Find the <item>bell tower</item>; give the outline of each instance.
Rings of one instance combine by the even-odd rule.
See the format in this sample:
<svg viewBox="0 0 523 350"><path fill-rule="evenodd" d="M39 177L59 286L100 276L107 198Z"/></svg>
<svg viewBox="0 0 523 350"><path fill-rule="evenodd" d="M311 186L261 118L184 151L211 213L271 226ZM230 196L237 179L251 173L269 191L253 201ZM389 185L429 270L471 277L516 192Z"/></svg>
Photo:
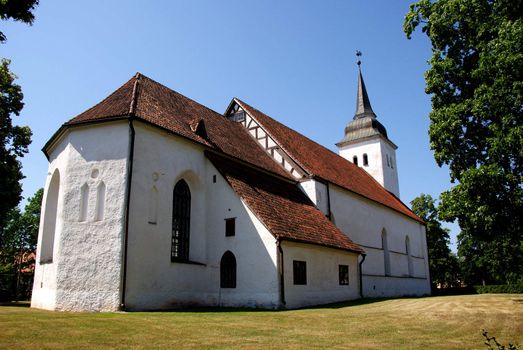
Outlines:
<svg viewBox="0 0 523 350"><path fill-rule="evenodd" d="M377 119L377 115L373 112L364 82L361 70L361 62L358 58L358 84L356 103L356 111L352 121L346 125L344 138L335 145L338 147L339 155L352 162L365 170L387 190L399 198L399 188L396 158L396 153L397 146L388 138L386 129ZM361 57L361 52L357 50L357 57Z"/></svg>

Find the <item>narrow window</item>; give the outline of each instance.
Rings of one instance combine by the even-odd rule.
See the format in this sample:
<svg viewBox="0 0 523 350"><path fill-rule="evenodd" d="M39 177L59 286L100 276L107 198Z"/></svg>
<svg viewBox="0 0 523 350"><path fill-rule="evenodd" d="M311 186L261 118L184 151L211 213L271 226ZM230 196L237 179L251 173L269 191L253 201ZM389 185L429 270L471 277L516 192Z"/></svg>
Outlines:
<svg viewBox="0 0 523 350"><path fill-rule="evenodd" d="M234 255L231 251L226 251L223 255L220 262L220 288L236 288L236 260Z"/></svg>
<svg viewBox="0 0 523 350"><path fill-rule="evenodd" d="M349 285L349 266L347 265L339 265L339 285Z"/></svg>
<svg viewBox="0 0 523 350"><path fill-rule="evenodd" d="M300 261L294 260L293 263L293 275L294 285L305 285L307 284L306 263L305 261Z"/></svg>
<svg viewBox="0 0 523 350"><path fill-rule="evenodd" d="M358 165L358 160L357 156L353 156L353 163L356 165Z"/></svg>
<svg viewBox="0 0 523 350"><path fill-rule="evenodd" d="M386 154L387 167L388 165L390 168L390 163L388 154Z"/></svg>
<svg viewBox="0 0 523 350"><path fill-rule="evenodd" d="M59 194L60 180L60 175L57 169L52 176L47 192L44 215L41 244L40 249L40 263L49 263L53 261L53 256L55 235L57 216L57 210Z"/></svg>
<svg viewBox="0 0 523 350"><path fill-rule="evenodd" d="M191 201L191 196L189 188L187 184L184 180L179 180L173 191L173 203L172 228L171 261L189 261L189 256L190 213Z"/></svg>
<svg viewBox="0 0 523 350"><path fill-rule="evenodd" d="M390 257L388 248L387 235L385 229L383 229L382 234L382 244L384 260L384 268L385 274L386 276L390 276Z"/></svg>
<svg viewBox="0 0 523 350"><path fill-rule="evenodd" d="M213 183L216 183L216 175L213 175L212 179Z"/></svg>
<svg viewBox="0 0 523 350"><path fill-rule="evenodd" d="M89 193L89 187L87 183L84 183L81 188L80 191L80 212L79 221L83 222L87 220L88 209Z"/></svg>
<svg viewBox="0 0 523 350"><path fill-rule="evenodd" d="M406 253L408 265L408 275L411 276L413 275L413 269L411 253L410 246L410 240L409 236L406 236L405 243L406 249Z"/></svg>
<svg viewBox="0 0 523 350"><path fill-rule="evenodd" d="M97 197L95 211L95 221L99 221L103 220L104 216L105 196L106 187L103 181L98 185L97 192Z"/></svg>
<svg viewBox="0 0 523 350"><path fill-rule="evenodd" d="M158 197L158 191L155 185L151 189L150 193L148 211L148 223L152 224L156 224L157 222L157 217Z"/></svg>
<svg viewBox="0 0 523 350"><path fill-rule="evenodd" d="M225 220L225 235L226 237L235 236L235 219L237 218L228 218L226 219Z"/></svg>
<svg viewBox="0 0 523 350"><path fill-rule="evenodd" d="M390 158L390 164L391 168L394 168L393 161L393 159L391 155Z"/></svg>
<svg viewBox="0 0 523 350"><path fill-rule="evenodd" d="M363 164L364 166L368 166L368 156L365 152L363 155Z"/></svg>

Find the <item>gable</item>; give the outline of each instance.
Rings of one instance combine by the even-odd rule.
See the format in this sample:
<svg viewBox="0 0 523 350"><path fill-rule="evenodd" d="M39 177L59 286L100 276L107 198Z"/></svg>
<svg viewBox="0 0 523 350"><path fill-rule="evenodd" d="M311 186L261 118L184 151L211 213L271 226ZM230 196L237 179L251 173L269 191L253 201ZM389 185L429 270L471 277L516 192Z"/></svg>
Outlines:
<svg viewBox="0 0 523 350"><path fill-rule="evenodd" d="M233 100L250 116L254 119L257 123L275 142L281 150L305 171L309 177L317 177L337 185L347 190L390 208L418 222L424 222L411 211L401 200L385 189L370 175L365 171L342 157L273 119L239 99Z"/></svg>

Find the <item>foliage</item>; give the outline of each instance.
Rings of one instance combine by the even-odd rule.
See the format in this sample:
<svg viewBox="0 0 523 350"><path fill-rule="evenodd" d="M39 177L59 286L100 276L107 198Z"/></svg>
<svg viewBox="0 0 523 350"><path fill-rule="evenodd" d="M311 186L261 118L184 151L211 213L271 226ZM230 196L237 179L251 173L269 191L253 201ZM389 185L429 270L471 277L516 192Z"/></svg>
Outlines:
<svg viewBox="0 0 523 350"><path fill-rule="evenodd" d="M483 285L474 286L474 290L479 294L494 293L499 294L497 293L508 294L523 294L523 283L519 283L517 284L495 285L487 285L483 286Z"/></svg>
<svg viewBox="0 0 523 350"><path fill-rule="evenodd" d="M21 170L21 164L18 159L28 152L28 146L31 142L31 130L26 126L13 126L11 117L14 115L18 117L23 107L23 95L20 86L14 83L16 77L9 69L10 60L2 59L0 63L0 199L0 231L3 230L8 212L20 203L22 188L20 182L23 177ZM38 4L39 0L0 0L0 19L5 20L11 19L32 25L34 16L32 12ZM0 30L0 43L4 43L6 39L5 35ZM0 240L0 248L2 243Z"/></svg>
<svg viewBox="0 0 523 350"><path fill-rule="evenodd" d="M429 135L431 147L438 165L449 165L451 179L457 185L442 194L439 211L442 219L452 221L457 220L462 230L459 251L469 269L470 282L504 282L523 274L522 214L523 207L523 3L519 0L421 0L411 6L404 23L404 30L409 38L418 25L431 41L433 55L429 62L430 68L425 75L427 93L432 95Z"/></svg>
<svg viewBox="0 0 523 350"><path fill-rule="evenodd" d="M518 346L509 343L508 347L505 346L498 342L495 337L490 337L485 329L482 330L482 335L484 336L485 340L485 344L489 350L497 349L500 350L518 350ZM492 342L493 343L495 347L492 346Z"/></svg>
<svg viewBox="0 0 523 350"><path fill-rule="evenodd" d="M429 195L422 194L411 201L412 211L425 221L426 225L427 243L429 259L429 267L431 279L433 284L440 284L449 287L457 284L459 277L459 273L457 257L452 253L449 247L449 230L442 227L438 218L438 214L434 199Z"/></svg>
<svg viewBox="0 0 523 350"><path fill-rule="evenodd" d="M20 21L27 24L32 24L34 20L34 16L32 12L34 11L40 0L0 0L0 19L5 20L12 19L16 21ZM5 42L6 38L4 34L0 30L0 43Z"/></svg>
<svg viewBox="0 0 523 350"><path fill-rule="evenodd" d="M32 272L34 269L34 262L40 218L40 213L43 194L43 189L39 189L32 198L30 197L23 213L17 207L9 211L4 229L0 231L0 299L9 299L14 297L15 289L20 285L16 281L20 281L20 274L29 276L22 276L24 288L19 289L19 296L27 298L31 289L32 281ZM20 293L21 289L25 292Z"/></svg>

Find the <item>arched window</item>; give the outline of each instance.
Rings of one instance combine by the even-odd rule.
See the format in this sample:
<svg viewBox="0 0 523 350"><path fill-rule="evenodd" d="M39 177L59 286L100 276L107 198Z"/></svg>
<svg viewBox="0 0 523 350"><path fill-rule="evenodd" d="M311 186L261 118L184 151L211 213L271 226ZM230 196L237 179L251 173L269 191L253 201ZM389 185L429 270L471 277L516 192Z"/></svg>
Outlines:
<svg viewBox="0 0 523 350"><path fill-rule="evenodd" d="M88 210L89 192L89 187L87 183L84 183L81 188L80 191L81 195L80 202L80 212L79 221L86 221L87 219Z"/></svg>
<svg viewBox="0 0 523 350"><path fill-rule="evenodd" d="M183 180L178 181L173 190L173 203L172 226L172 236L171 257L171 261L185 261L189 260L189 249L190 227L190 219L191 197L189 188L186 182Z"/></svg>
<svg viewBox="0 0 523 350"><path fill-rule="evenodd" d="M363 155L363 166L368 166L368 156L365 152Z"/></svg>
<svg viewBox="0 0 523 350"><path fill-rule="evenodd" d="M411 276L413 275L413 270L411 253L410 246L410 241L409 236L406 236L405 242L407 259L408 259L408 275Z"/></svg>
<svg viewBox="0 0 523 350"><path fill-rule="evenodd" d="M220 288L236 288L236 260L234 255L231 251L226 251L223 255L220 262Z"/></svg>
<svg viewBox="0 0 523 350"><path fill-rule="evenodd" d="M106 188L105 183L102 181L98 184L97 191L97 195L95 207L95 221L100 221L104 219L105 196Z"/></svg>
<svg viewBox="0 0 523 350"><path fill-rule="evenodd" d="M386 231L387 230L383 229L382 234L382 245L384 257L384 268L385 274L386 276L390 276L390 257L388 248L387 235Z"/></svg>
<svg viewBox="0 0 523 350"><path fill-rule="evenodd" d="M357 156L353 156L353 163L356 165L358 165L358 157Z"/></svg>
<svg viewBox="0 0 523 350"><path fill-rule="evenodd" d="M57 211L59 195L60 179L60 174L57 169L52 176L47 192L45 208L40 251L40 263L49 263L53 261L54 242L55 238L57 215Z"/></svg>

